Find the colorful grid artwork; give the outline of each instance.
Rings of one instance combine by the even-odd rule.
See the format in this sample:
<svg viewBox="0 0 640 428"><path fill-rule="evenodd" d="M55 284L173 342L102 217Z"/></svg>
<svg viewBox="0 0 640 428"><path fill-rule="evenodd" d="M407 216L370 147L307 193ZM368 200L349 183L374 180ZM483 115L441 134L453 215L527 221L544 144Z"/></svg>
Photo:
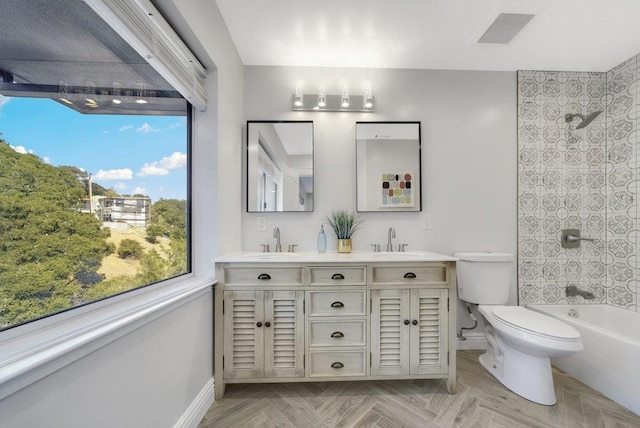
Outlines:
<svg viewBox="0 0 640 428"><path fill-rule="evenodd" d="M381 176L380 201L380 207L411 207L415 206L413 172L405 172L403 173L382 173Z"/></svg>

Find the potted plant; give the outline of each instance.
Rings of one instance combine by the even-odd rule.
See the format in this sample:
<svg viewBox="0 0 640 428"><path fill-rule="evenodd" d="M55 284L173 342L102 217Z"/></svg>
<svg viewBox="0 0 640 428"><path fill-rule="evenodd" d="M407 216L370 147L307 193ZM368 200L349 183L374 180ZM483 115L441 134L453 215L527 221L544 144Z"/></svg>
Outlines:
<svg viewBox="0 0 640 428"><path fill-rule="evenodd" d="M349 212L345 210L339 210L337 211L333 211L330 217L327 217L327 221L337 236L337 249L338 253L350 253L352 246L351 237L356 230L360 227L362 223L354 212Z"/></svg>

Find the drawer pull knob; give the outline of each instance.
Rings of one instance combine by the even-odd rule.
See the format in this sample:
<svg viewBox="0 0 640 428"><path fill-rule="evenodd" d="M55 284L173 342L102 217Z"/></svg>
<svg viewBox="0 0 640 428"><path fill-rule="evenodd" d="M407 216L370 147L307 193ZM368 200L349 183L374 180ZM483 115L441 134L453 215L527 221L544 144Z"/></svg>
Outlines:
<svg viewBox="0 0 640 428"><path fill-rule="evenodd" d="M332 308L340 308L344 307L344 304L342 302L338 301L334 302L331 305Z"/></svg>
<svg viewBox="0 0 640 428"><path fill-rule="evenodd" d="M407 272L404 276L405 279L415 279L416 277L415 273L411 272Z"/></svg>
<svg viewBox="0 0 640 428"><path fill-rule="evenodd" d="M345 278L343 274L339 273L336 273L331 276L332 281L333 280L344 280Z"/></svg>
<svg viewBox="0 0 640 428"><path fill-rule="evenodd" d="M408 320L404 320L404 325L409 325L410 323L410 321Z"/></svg>
<svg viewBox="0 0 640 428"><path fill-rule="evenodd" d="M338 332L334 332L331 334L331 338L343 338L344 336L345 335L341 332L337 331Z"/></svg>
<svg viewBox="0 0 640 428"><path fill-rule="evenodd" d="M271 278L271 276L269 274L263 273L259 275L258 275L257 279L260 280L270 280Z"/></svg>
<svg viewBox="0 0 640 428"><path fill-rule="evenodd" d="M271 322L265 322L264 326L268 328L268 326L269 328L271 324L269 323ZM416 323L417 323L417 321L413 321Z"/></svg>
<svg viewBox="0 0 640 428"><path fill-rule="evenodd" d="M258 327L262 327L262 322L257 322L256 325Z"/></svg>
<svg viewBox="0 0 640 428"><path fill-rule="evenodd" d="M418 325L418 321L417 320L413 320L412 323L414 325Z"/></svg>
<svg viewBox="0 0 640 428"><path fill-rule="evenodd" d="M344 367L344 364L340 362L335 362L331 364L331 367L335 369L340 369Z"/></svg>

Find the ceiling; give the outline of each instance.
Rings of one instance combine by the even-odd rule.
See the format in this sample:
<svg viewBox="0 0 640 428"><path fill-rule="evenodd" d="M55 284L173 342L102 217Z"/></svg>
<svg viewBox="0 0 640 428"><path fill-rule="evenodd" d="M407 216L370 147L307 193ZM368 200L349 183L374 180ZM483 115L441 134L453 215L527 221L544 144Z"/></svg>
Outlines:
<svg viewBox="0 0 640 428"><path fill-rule="evenodd" d="M520 69L594 71L606 71L640 52L640 0L377 0L329 0L311 1L289 0L216 0L240 55L245 65L314 66L386 68L484 70L516 70ZM509 44L477 44L478 40L499 12L506 13L535 13L534 17Z"/></svg>

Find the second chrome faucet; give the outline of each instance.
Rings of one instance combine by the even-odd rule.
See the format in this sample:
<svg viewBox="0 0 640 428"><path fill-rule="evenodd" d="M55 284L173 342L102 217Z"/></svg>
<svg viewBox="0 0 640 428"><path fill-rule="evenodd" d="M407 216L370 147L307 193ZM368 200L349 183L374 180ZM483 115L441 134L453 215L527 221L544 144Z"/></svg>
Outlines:
<svg viewBox="0 0 640 428"><path fill-rule="evenodd" d="M280 231L279 227L275 227L274 229L273 238L277 239L276 240L275 252L282 252L282 249L280 237Z"/></svg>

